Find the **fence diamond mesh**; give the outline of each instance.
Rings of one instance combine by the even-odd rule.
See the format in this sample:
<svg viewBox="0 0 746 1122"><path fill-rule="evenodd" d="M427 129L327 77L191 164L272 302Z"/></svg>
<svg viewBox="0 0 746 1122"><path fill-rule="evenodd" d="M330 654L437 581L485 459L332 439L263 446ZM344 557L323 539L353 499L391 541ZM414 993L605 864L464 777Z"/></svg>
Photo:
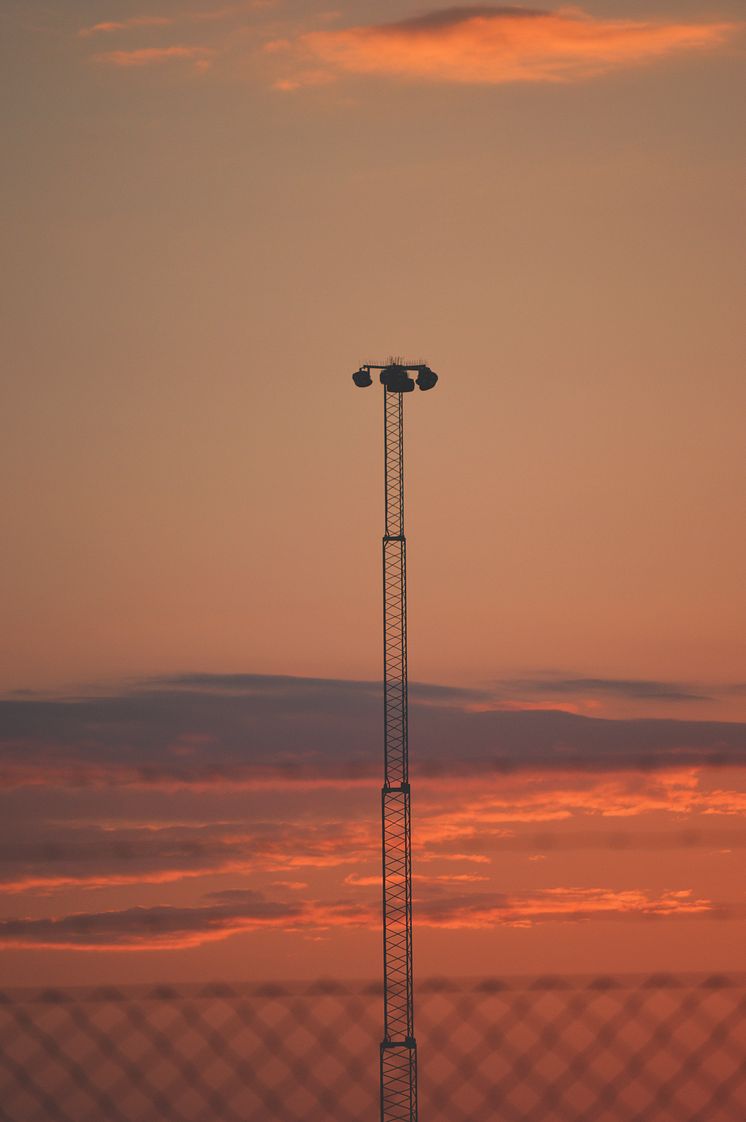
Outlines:
<svg viewBox="0 0 746 1122"><path fill-rule="evenodd" d="M376 986L320 982L307 985L224 985L135 988L9 990L0 994L0 1122L356 1122L377 1117L381 990ZM656 976L648 978L591 978L491 979L470 982L432 981L418 985L417 1023L421 1062L421 1117L428 1122L742 1122L746 1115L746 977L682 977Z"/></svg>

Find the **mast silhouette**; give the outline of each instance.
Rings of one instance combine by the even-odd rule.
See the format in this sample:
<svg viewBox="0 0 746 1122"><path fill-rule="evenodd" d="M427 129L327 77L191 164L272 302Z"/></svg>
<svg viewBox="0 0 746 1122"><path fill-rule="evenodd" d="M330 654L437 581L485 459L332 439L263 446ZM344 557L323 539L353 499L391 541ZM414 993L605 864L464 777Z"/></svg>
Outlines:
<svg viewBox="0 0 746 1122"><path fill-rule="evenodd" d="M408 751L407 606L406 543L404 521L404 456L403 395L418 386L422 390L433 388L438 378L425 364L408 364L393 358L385 365L366 364L353 374L354 383L362 388L372 385L371 370L380 371L384 402L384 451L385 525L382 546L383 591L384 779L381 796L384 1011L384 1033L380 1048L380 1100L381 1122L417 1122L417 1048L414 1029L412 939L411 819Z"/></svg>

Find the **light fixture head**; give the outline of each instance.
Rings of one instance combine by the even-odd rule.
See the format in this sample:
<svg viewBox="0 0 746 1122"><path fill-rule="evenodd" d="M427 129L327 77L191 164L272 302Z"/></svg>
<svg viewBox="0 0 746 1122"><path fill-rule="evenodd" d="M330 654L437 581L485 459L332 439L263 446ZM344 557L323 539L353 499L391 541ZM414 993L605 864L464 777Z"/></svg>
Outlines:
<svg viewBox="0 0 746 1122"><path fill-rule="evenodd" d="M391 364L381 370L380 379L382 383L388 391L397 393L410 392L414 389L415 382L409 375L406 367L399 364Z"/></svg>
<svg viewBox="0 0 746 1122"><path fill-rule="evenodd" d="M416 380L419 389L425 391L433 388L436 384L438 380L438 375L433 372L429 367L424 366L419 369Z"/></svg>
<svg viewBox="0 0 746 1122"><path fill-rule="evenodd" d="M366 368L362 367L353 373L352 378L355 385L360 388L368 387L372 385L372 378L369 371Z"/></svg>

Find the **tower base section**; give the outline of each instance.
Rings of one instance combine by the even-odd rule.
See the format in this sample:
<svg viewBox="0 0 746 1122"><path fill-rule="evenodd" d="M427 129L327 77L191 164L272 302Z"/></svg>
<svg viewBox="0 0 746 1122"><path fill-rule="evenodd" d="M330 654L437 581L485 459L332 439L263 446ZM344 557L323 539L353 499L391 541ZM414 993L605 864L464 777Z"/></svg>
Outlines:
<svg viewBox="0 0 746 1122"><path fill-rule="evenodd" d="M412 1037L403 1042L382 1042L380 1049L381 1091L381 1122L417 1122L417 1058L416 1043Z"/></svg>

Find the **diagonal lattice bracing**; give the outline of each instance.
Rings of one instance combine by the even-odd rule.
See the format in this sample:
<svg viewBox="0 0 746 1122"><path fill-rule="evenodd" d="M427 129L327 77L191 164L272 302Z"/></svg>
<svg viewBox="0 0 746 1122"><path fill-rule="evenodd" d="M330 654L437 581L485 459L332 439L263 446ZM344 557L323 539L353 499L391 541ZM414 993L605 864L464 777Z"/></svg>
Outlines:
<svg viewBox="0 0 746 1122"><path fill-rule="evenodd" d="M381 1106L382 1116L389 1122L408 1122L417 1115L416 1092L417 1088L416 1065L417 1060L415 1047L403 1045L388 1045L384 1042L381 1046Z"/></svg>

